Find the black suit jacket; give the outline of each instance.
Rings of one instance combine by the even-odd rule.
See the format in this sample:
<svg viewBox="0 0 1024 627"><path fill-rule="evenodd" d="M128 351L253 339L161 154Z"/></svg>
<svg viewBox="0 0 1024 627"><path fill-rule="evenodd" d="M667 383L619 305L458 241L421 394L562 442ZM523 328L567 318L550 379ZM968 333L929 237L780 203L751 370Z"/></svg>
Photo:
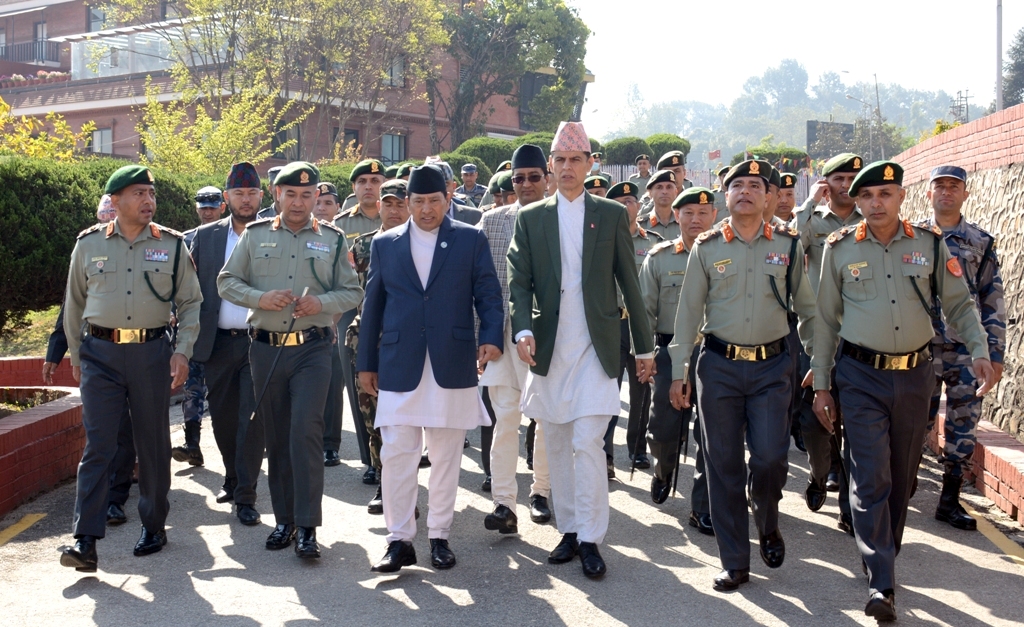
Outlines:
<svg viewBox="0 0 1024 627"><path fill-rule="evenodd" d="M223 266L228 233L231 228L231 216L200 227L195 232L190 249L193 261L196 267L203 299L200 311L200 328L199 335L194 345L192 360L202 363L208 360L212 351L218 326L219 312L222 301L217 289L217 277Z"/></svg>

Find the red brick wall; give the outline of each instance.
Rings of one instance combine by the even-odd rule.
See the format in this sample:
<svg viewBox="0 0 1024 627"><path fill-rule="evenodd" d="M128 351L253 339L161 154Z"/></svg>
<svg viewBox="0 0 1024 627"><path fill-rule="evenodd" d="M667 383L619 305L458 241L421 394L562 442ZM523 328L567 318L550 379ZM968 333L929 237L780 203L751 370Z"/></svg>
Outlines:
<svg viewBox="0 0 1024 627"><path fill-rule="evenodd" d="M904 185L908 186L927 179L932 168L944 164L958 165L970 172L993 169L1024 161L1024 103L1001 111L948 131L921 143L893 158L905 169Z"/></svg>
<svg viewBox="0 0 1024 627"><path fill-rule="evenodd" d="M0 386L42 386L42 366L44 359L40 357L16 357L14 358L0 358ZM70 359L65 357L53 377L54 385L68 387L79 387L72 377Z"/></svg>

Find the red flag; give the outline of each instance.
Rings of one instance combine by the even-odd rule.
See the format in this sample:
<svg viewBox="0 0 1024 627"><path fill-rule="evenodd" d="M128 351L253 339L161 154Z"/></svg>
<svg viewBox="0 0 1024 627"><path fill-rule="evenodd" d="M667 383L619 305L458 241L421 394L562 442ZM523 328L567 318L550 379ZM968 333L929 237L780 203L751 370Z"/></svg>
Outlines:
<svg viewBox="0 0 1024 627"><path fill-rule="evenodd" d="M708 153L708 158L709 160L720 159L721 157L721 151L719 148L718 150L712 151Z"/></svg>

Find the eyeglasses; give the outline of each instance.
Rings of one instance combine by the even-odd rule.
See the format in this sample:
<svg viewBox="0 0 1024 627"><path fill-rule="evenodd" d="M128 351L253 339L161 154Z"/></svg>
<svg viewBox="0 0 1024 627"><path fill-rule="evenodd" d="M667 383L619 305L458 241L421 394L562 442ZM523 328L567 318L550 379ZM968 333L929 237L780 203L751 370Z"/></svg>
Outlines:
<svg viewBox="0 0 1024 627"><path fill-rule="evenodd" d="M208 202L213 203L219 203L223 202L222 196L219 194L200 194L195 197L195 201L199 203L204 203Z"/></svg>
<svg viewBox="0 0 1024 627"><path fill-rule="evenodd" d="M521 185L528 180L531 183L538 183L544 179L544 175L534 173L528 176L524 175L517 175L512 177L513 184Z"/></svg>

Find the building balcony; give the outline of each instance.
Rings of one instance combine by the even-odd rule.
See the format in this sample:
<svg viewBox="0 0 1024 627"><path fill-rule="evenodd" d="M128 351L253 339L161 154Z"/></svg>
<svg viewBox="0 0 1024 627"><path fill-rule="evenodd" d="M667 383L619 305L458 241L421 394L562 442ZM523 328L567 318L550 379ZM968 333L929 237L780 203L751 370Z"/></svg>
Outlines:
<svg viewBox="0 0 1024 627"><path fill-rule="evenodd" d="M51 41L40 40L38 41L0 45L0 60L13 62L49 66L60 66L60 43Z"/></svg>

